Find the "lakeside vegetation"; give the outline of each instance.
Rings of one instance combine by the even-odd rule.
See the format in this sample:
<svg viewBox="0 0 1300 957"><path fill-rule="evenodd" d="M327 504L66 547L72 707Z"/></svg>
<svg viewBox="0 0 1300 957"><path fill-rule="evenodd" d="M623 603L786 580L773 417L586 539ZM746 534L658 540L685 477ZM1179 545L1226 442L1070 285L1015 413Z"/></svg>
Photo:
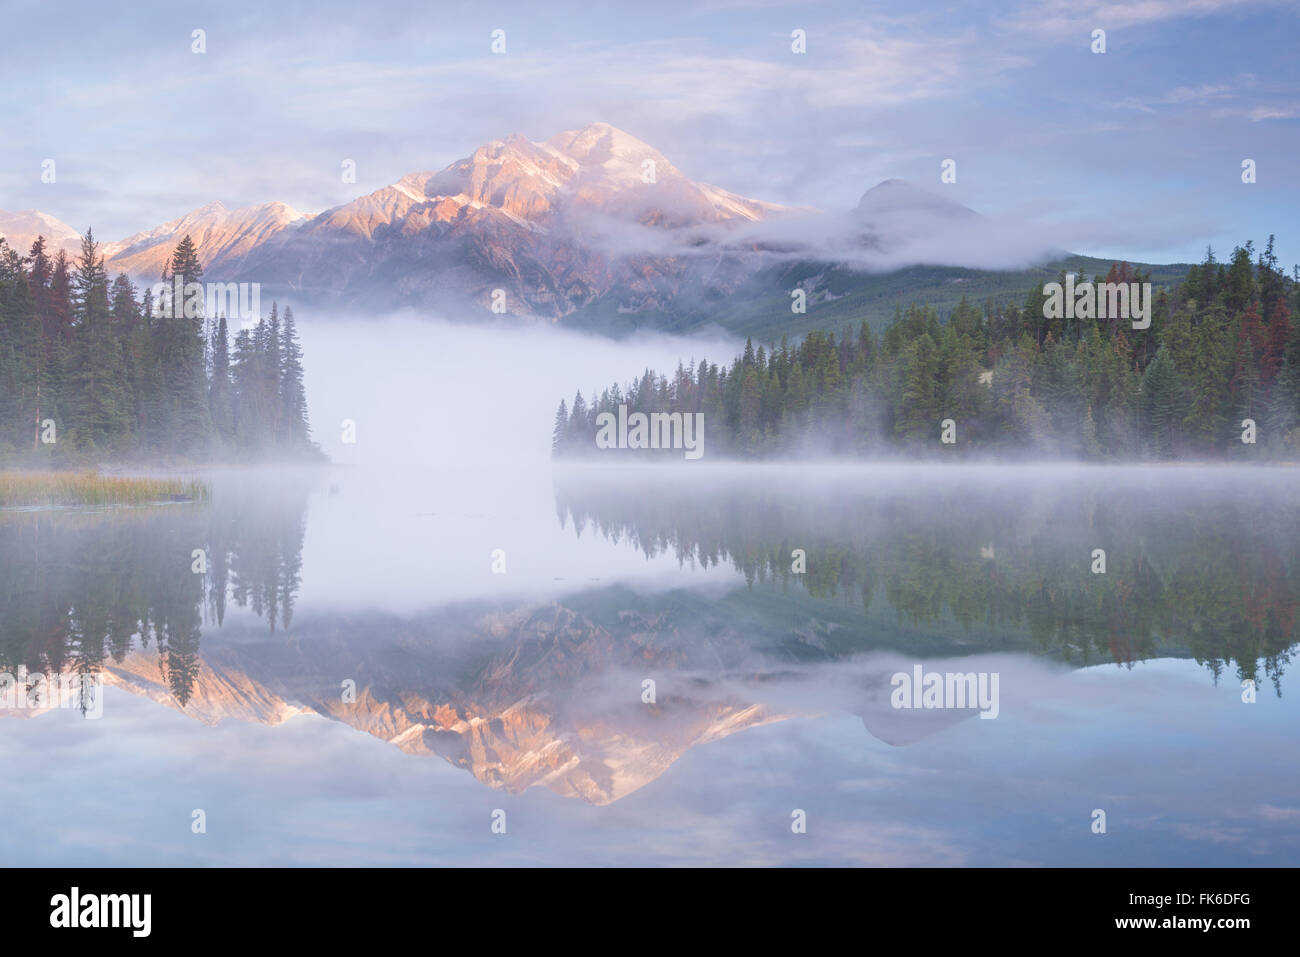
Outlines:
<svg viewBox="0 0 1300 957"><path fill-rule="evenodd" d="M205 482L172 478L151 478L102 475L96 472L0 471L0 508L40 506L102 505L142 505L169 502L206 502L209 497L209 488Z"/></svg>
<svg viewBox="0 0 1300 957"><path fill-rule="evenodd" d="M1135 330L1128 320L1052 315L1043 284L1031 288L1022 303L986 301L982 309L963 299L945 320L933 306L910 306L878 337L864 318L854 332L811 331L802 341L747 345L728 365L693 360L669 377L648 369L639 380L560 403L553 432L553 451L561 457L596 455L597 417L626 405L629 412L703 413L706 455L747 459L825 455L925 457L975 455L1054 457L1098 461L1295 459L1300 453L1300 324L1291 321L1300 305L1300 282L1281 271L1271 239L1258 256L1251 242L1235 249L1229 263L1219 263L1211 252L1179 284L1154 289L1149 328ZM1128 284L1152 281L1122 262L1090 280ZM955 425L955 443L941 442L945 419ZM1243 441L1244 419L1253 422L1252 441Z"/></svg>
<svg viewBox="0 0 1300 957"><path fill-rule="evenodd" d="M210 316L200 308L155 309L152 288L140 294L125 274L110 280L92 232L87 230L75 261L63 250L51 255L44 238L37 238L26 255L0 241L0 462L39 468L73 468L101 462L226 462L325 459L309 433L301 348L292 309L272 305L269 317ZM203 271L188 235L176 247L160 279L202 284ZM232 339L227 320L246 324Z"/></svg>

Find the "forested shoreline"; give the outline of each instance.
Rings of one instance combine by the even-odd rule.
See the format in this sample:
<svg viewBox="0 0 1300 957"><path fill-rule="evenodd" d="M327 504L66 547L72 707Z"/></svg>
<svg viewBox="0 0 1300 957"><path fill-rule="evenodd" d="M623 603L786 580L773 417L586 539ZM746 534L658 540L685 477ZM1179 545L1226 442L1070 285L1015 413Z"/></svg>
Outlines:
<svg viewBox="0 0 1300 957"><path fill-rule="evenodd" d="M41 236L24 255L0 240L0 464L59 468L107 462L201 463L324 459L311 437L303 380L302 354L293 311L273 304L269 316L246 322L232 337L228 317L185 308L155 310L152 289L138 290L125 274L110 280L92 232L86 231L79 256L51 252ZM199 283L204 273L188 235L176 247L160 279Z"/></svg>
<svg viewBox="0 0 1300 957"><path fill-rule="evenodd" d="M964 299L944 322L931 307L912 305L878 337L864 321L855 333L812 332L800 342L747 346L728 366L693 359L669 377L648 369L639 380L559 403L552 438L555 457L607 456L597 445L598 417L626 406L628 412L702 413L708 456L742 458L822 455L927 458L933 455L1043 456L1110 461L1168 459L1252 461L1300 457L1300 324L1291 320L1300 304L1300 283L1280 270L1272 238L1257 255L1252 241L1235 249L1229 263L1218 263L1211 249L1177 286L1155 290L1149 328L1135 329L1128 320L1051 316L1046 289L1033 287L1022 304L986 302L981 310ZM1129 284L1150 280L1124 262L1090 281ZM619 451L636 456L664 455L663 451Z"/></svg>

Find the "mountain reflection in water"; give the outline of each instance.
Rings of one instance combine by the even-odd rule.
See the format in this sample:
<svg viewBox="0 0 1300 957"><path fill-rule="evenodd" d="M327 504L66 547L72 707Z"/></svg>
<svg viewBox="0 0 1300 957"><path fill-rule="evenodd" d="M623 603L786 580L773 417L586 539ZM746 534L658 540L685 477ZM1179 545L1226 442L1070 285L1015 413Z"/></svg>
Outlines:
<svg viewBox="0 0 1300 957"><path fill-rule="evenodd" d="M219 477L210 505L131 509L0 512L0 670L92 675L212 725L229 718L275 725L301 713L317 713L388 741L407 753L438 756L513 794L538 785L593 804L609 804L648 784L695 746L768 722L830 712L855 715L880 740L904 746L976 715L974 711L900 711L889 706L890 676L923 659L935 669L1000 672L1006 702L1042 695L1045 676L1080 666L1161 658L1195 658L1209 683L1255 681L1263 694L1281 695L1300 595L1300 493L1286 471L1088 469L1043 481L1006 471L952 470L938 482L907 471L884 479L861 472L657 470L557 471L553 505L564 536L675 563L674 577L646 588L636 575L615 575L596 584L546 583L539 564L527 589L505 583L491 596L431 585L415 608L372 599L340 609L299 603L315 503L331 497L331 480L320 473ZM390 497L382 507L416 516L428 505ZM420 549L398 542L393 561L420 562ZM354 531L382 495L362 495ZM1097 548L1106 550L1106 573L1091 571ZM452 506L472 515L492 503L460 502ZM796 549L803 552L806 571L792 572ZM207 572L192 570L201 548Z"/></svg>

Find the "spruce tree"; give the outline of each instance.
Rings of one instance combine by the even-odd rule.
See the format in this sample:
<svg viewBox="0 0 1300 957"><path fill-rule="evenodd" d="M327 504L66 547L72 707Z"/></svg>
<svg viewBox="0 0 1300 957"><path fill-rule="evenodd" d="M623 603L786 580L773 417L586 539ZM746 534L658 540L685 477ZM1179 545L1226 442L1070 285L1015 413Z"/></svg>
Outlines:
<svg viewBox="0 0 1300 957"><path fill-rule="evenodd" d="M568 433L570 448L585 453L589 450L587 430L587 405L580 390L576 394L571 409Z"/></svg>
<svg viewBox="0 0 1300 957"><path fill-rule="evenodd" d="M222 315L218 320L213 331L209 352L211 357L211 370L209 386L209 407L215 433L223 446L230 447L235 440L228 325L226 317Z"/></svg>
<svg viewBox="0 0 1300 957"><path fill-rule="evenodd" d="M554 421L552 440L552 454L557 456L565 454L567 443L568 421L569 417L565 400L561 399Z"/></svg>
<svg viewBox="0 0 1300 957"><path fill-rule="evenodd" d="M73 280L76 323L71 371L75 391L71 404L72 420L68 431L76 437L78 445L102 451L121 448L129 431L132 416L121 346L112 324L108 278L92 231L88 229L83 239Z"/></svg>
<svg viewBox="0 0 1300 957"><path fill-rule="evenodd" d="M1165 458L1170 456L1174 448L1176 422L1179 418L1180 394L1181 386L1172 360L1167 349L1162 346L1144 373L1142 381L1142 403L1146 436L1149 448L1156 457Z"/></svg>
<svg viewBox="0 0 1300 957"><path fill-rule="evenodd" d="M311 443L304 383L304 371L302 363L302 353L292 309L286 306L280 333L280 420L282 424L283 444L290 450L305 450Z"/></svg>
<svg viewBox="0 0 1300 957"><path fill-rule="evenodd" d="M35 301L18 255L0 239L0 455L15 454L29 446L34 451L38 450L37 438L42 411L42 400L48 397L41 326Z"/></svg>
<svg viewBox="0 0 1300 957"><path fill-rule="evenodd" d="M262 355L261 361L264 395L263 406L268 417L266 431L270 445L277 446L282 442L282 396L281 323L277 303L273 303L261 342Z"/></svg>
<svg viewBox="0 0 1300 957"><path fill-rule="evenodd" d="M1300 422L1300 370L1290 364L1289 359L1284 359L1270 390L1267 413L1264 421L1265 445L1278 455L1293 455L1298 451L1296 430Z"/></svg>
<svg viewBox="0 0 1300 957"><path fill-rule="evenodd" d="M211 437L212 421L209 409L203 302L190 303L190 296L182 296L181 301L172 303L171 315L162 319L159 329L162 382L161 408L163 440L169 448L192 454L208 447ZM203 271L193 242L187 234L177 246L163 274L164 281L173 282L177 276L183 280L182 290L201 282Z"/></svg>

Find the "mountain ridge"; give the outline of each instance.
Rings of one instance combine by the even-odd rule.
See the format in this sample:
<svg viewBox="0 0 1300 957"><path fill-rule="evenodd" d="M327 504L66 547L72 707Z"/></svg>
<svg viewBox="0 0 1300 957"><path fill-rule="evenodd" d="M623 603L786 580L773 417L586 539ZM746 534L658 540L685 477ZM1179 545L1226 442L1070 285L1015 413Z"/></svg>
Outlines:
<svg viewBox="0 0 1300 957"><path fill-rule="evenodd" d="M891 177L866 190L852 209L829 213L753 199L687 177L654 147L607 123L593 123L536 141L517 133L491 141L439 170L409 172L395 182L313 215L276 201L233 209L212 201L156 227L102 245L107 267L146 285L159 281L175 244L189 234L209 280L259 283L263 299L276 298L375 314L413 307L463 318L497 313L555 322L613 335L641 328L681 331L715 325L735 334L772 334L801 329L814 319L842 321L843 306L830 315L821 306L847 297L875 327L884 324L905 293L892 289L907 270L946 274L943 283L918 290L945 300L955 287L977 299L1004 292L1010 275L1028 275L1065 262L1068 254L1045 249L1009 270L942 262L945 237L960 233L966 255L982 250L981 231L993 227L980 213L909 181ZM77 251L76 232L50 215L32 210L0 214L0 228L24 254L36 230L48 229L56 247ZM805 316L790 313L789 295L803 287L819 308Z"/></svg>

